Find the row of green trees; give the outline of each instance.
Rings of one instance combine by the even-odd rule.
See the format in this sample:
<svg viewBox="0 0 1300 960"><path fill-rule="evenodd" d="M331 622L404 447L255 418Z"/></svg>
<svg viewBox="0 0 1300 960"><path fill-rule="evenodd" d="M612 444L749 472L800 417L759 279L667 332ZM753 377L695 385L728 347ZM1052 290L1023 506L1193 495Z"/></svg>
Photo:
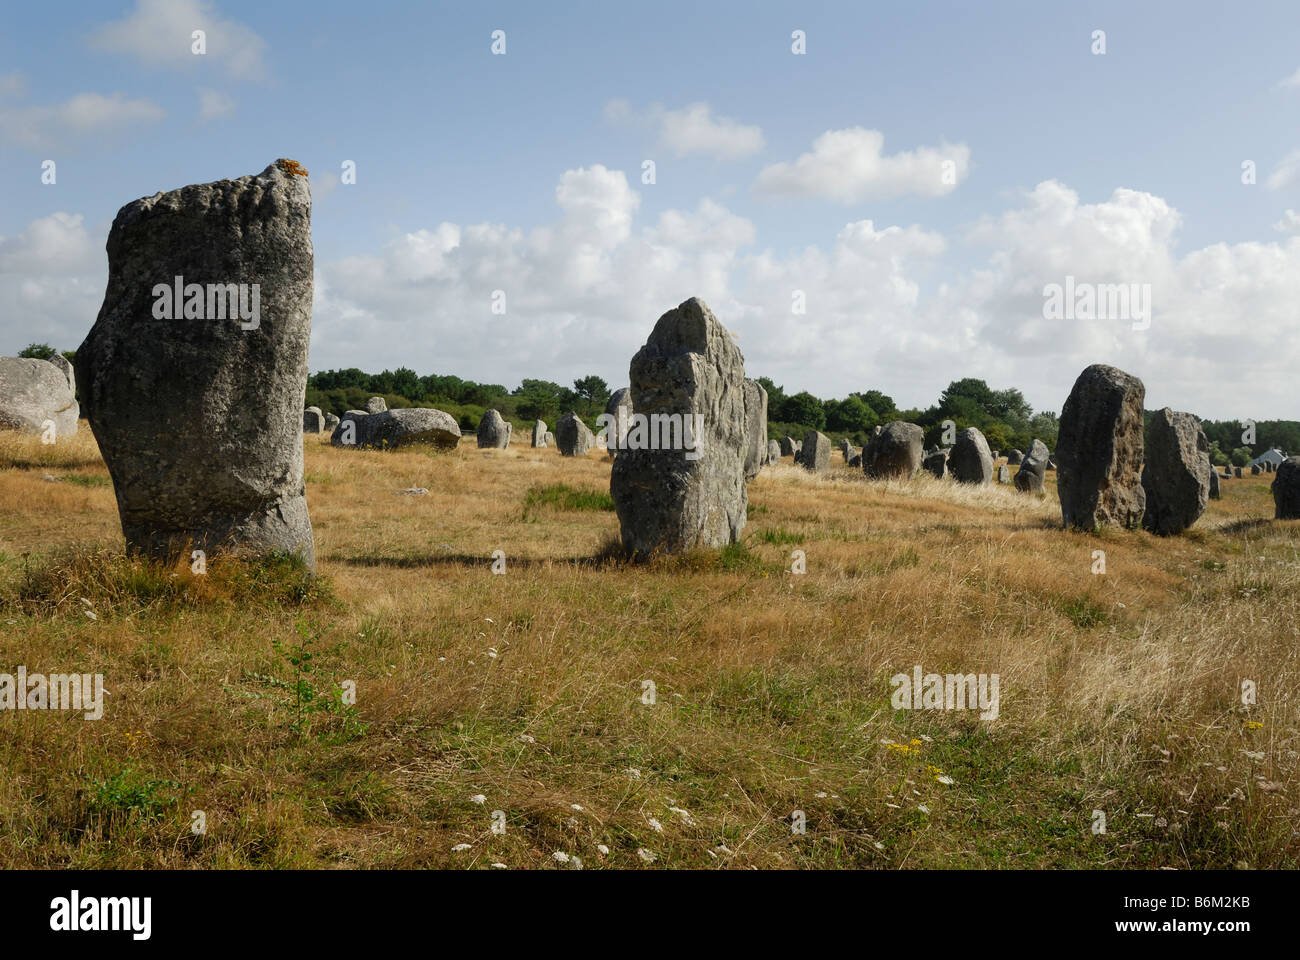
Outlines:
<svg viewBox="0 0 1300 960"><path fill-rule="evenodd" d="M994 390L982 379L965 378L951 382L935 404L925 409L899 409L892 398L878 390L855 391L842 399L821 399L806 391L790 394L769 378L759 377L768 394L768 434L772 440L788 435L800 438L810 429L820 430L836 441L844 437L861 447L877 426L899 419L923 426L927 446L941 443L944 421L952 421L957 431L973 426L983 431L992 450L1028 449L1034 438L1055 450L1059 425L1055 412L1035 412L1017 388ZM540 418L550 424L572 409L594 426L595 417L603 411L611 389L601 377L592 375L574 380L572 388L541 379L525 379L513 391L500 384L477 383L451 375L420 375L407 367L371 374L356 368L323 371L309 376L305 403L339 415L350 409L363 408L369 396L382 396L390 407L435 406L454 415L463 429L475 430L484 411L492 407L521 428ZM1300 421L1273 420L1248 423L1203 420L1202 425L1210 444L1212 461L1218 465L1245 465L1255 456L1275 446L1290 453L1300 452ZM48 359L57 351L46 343L32 343L17 355ZM71 361L76 351L61 351ZM1148 424L1155 411L1147 411Z"/></svg>

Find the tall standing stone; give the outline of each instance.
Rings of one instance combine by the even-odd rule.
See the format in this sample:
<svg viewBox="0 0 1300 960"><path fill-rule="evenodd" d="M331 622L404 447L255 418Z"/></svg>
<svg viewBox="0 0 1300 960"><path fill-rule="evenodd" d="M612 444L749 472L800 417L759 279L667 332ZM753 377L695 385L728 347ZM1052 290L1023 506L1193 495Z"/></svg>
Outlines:
<svg viewBox="0 0 1300 960"><path fill-rule="evenodd" d="M702 416L702 435L692 437L698 458L684 450L632 449L619 452L611 471L611 493L619 518L624 549L640 558L657 552L678 553L695 548L719 547L737 541L746 521L745 459L749 438L743 356L730 335L702 301L693 297L660 317L647 341L630 362L630 380L638 415L676 415L689 421L693 413Z"/></svg>
<svg viewBox="0 0 1300 960"><path fill-rule="evenodd" d="M1141 524L1147 500L1141 481L1144 454L1143 421L1144 386L1140 379L1108 365L1090 365L1079 375L1062 409L1055 459L1058 465L1058 489L1065 526L1088 530L1107 525L1133 528Z"/></svg>
<svg viewBox="0 0 1300 960"><path fill-rule="evenodd" d="M775 440L769 440L767 447L768 464L774 464L778 463L781 457L781 450L779 442Z"/></svg>
<svg viewBox="0 0 1300 960"><path fill-rule="evenodd" d="M512 424L506 421L496 409L489 409L483 414L477 429L477 448L487 448L504 449L508 447L512 432Z"/></svg>
<svg viewBox="0 0 1300 960"><path fill-rule="evenodd" d="M324 428L324 416L320 408L315 406L308 406L304 412L303 419L303 432L317 434L323 432Z"/></svg>
<svg viewBox="0 0 1300 960"><path fill-rule="evenodd" d="M1275 519L1300 519L1300 456L1292 456L1278 465L1271 487L1275 503Z"/></svg>
<svg viewBox="0 0 1300 960"><path fill-rule="evenodd" d="M1210 481L1209 490L1209 499L1217 500L1221 500L1221 493L1220 478L1218 470L1211 465L1209 472Z"/></svg>
<svg viewBox="0 0 1300 960"><path fill-rule="evenodd" d="M880 479L889 478L911 479L920 469L923 451L924 431L920 426L902 421L894 421L878 429L862 452L862 464L864 472L868 477Z"/></svg>
<svg viewBox="0 0 1300 960"><path fill-rule="evenodd" d="M293 161L279 160L257 175L190 186L138 200L119 210L107 240L109 276L105 298L95 324L76 353L76 369L90 424L111 475L128 550L152 556L173 556L186 550L294 553L314 568L314 542L304 493L302 430L313 290L313 253L310 230L311 196L305 170ZM179 285L184 302L168 304Z"/></svg>
<svg viewBox="0 0 1300 960"><path fill-rule="evenodd" d="M809 430L805 436L800 454L796 458L796 462L808 470L815 473L823 473L829 470L830 461L831 443L828 437L816 430Z"/></svg>
<svg viewBox="0 0 1300 960"><path fill-rule="evenodd" d="M793 437L788 435L779 440L781 456L793 456L796 451L796 442Z"/></svg>
<svg viewBox="0 0 1300 960"><path fill-rule="evenodd" d="M562 456L585 456L595 445L595 435L577 415L576 412L571 411L559 420L556 427L557 446Z"/></svg>
<svg viewBox="0 0 1300 960"><path fill-rule="evenodd" d="M547 447L546 437L547 433L545 421L540 420L536 420L532 432L532 442L531 444L533 448L543 448Z"/></svg>
<svg viewBox="0 0 1300 960"><path fill-rule="evenodd" d="M766 389L755 380L746 379L744 385L746 443L744 465L744 474L747 482L752 481L759 473L767 452L767 417L768 399Z"/></svg>
<svg viewBox="0 0 1300 960"><path fill-rule="evenodd" d="M978 428L971 427L962 431L958 436L948 458L948 469L955 480L964 483L987 485L991 483L993 475L993 458L985 437Z"/></svg>
<svg viewBox="0 0 1300 960"><path fill-rule="evenodd" d="M1209 444L1199 421L1194 415L1165 408L1152 417L1144 452L1145 465L1142 480L1146 503L1143 527L1155 533L1166 536L1178 533L1192 525L1205 511L1210 492L1212 468L1209 461Z"/></svg>

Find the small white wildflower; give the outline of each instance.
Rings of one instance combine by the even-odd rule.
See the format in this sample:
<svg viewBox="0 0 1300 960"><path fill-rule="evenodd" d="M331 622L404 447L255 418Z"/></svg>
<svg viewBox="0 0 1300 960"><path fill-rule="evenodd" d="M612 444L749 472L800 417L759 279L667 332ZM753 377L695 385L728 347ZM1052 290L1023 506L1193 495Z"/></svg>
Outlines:
<svg viewBox="0 0 1300 960"><path fill-rule="evenodd" d="M552 855L553 859L558 862L567 864L571 860L567 853L560 851L555 851Z"/></svg>
<svg viewBox="0 0 1300 960"><path fill-rule="evenodd" d="M470 797L470 802L480 805L484 804L486 801L486 796L482 794L477 794Z"/></svg>
<svg viewBox="0 0 1300 960"><path fill-rule="evenodd" d="M473 845L466 843L461 843L452 847L452 852L462 852L471 849Z"/></svg>
<svg viewBox="0 0 1300 960"><path fill-rule="evenodd" d="M655 831L659 833L663 832L662 824L655 818L651 817L648 821L649 826Z"/></svg>
<svg viewBox="0 0 1300 960"><path fill-rule="evenodd" d="M637 853L638 857L644 862L648 864L653 862L657 859L657 855L653 852L645 848L638 848Z"/></svg>
<svg viewBox="0 0 1300 960"><path fill-rule="evenodd" d="M820 791L815 794L815 798L826 798L828 794L824 791Z"/></svg>
<svg viewBox="0 0 1300 960"><path fill-rule="evenodd" d="M626 772L630 778L635 779L641 779L641 771L637 768L628 768Z"/></svg>
<svg viewBox="0 0 1300 960"><path fill-rule="evenodd" d="M574 810L577 811L581 811L584 809L581 804L574 803L569 806Z"/></svg>
<svg viewBox="0 0 1300 960"><path fill-rule="evenodd" d="M928 815L930 812L929 808L923 804L919 804L917 808L919 811Z"/></svg>
<svg viewBox="0 0 1300 960"><path fill-rule="evenodd" d="M679 815L687 826L692 826L695 822L691 814L686 809L674 806L669 808L670 812Z"/></svg>
<svg viewBox="0 0 1300 960"><path fill-rule="evenodd" d="M508 869L507 864L499 862L495 862L491 864L491 868L500 869Z"/></svg>
<svg viewBox="0 0 1300 960"><path fill-rule="evenodd" d="M941 775L936 778L937 782L946 785L952 785L956 782L952 778L946 775Z"/></svg>
<svg viewBox="0 0 1300 960"><path fill-rule="evenodd" d="M609 854L610 850L608 846L600 843L597 847L598 852L603 856L607 856Z"/></svg>

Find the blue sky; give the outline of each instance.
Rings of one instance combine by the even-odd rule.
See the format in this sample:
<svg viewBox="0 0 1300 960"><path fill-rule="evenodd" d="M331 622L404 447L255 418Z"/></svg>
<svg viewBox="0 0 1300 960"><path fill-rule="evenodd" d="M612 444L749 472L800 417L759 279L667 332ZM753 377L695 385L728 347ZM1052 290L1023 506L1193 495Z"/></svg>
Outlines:
<svg viewBox="0 0 1300 960"><path fill-rule="evenodd" d="M614 4L255 3L133 0L6 7L0 56L0 351L12 353L34 339L74 348L95 319L106 273L102 242L119 206L159 190L257 172L278 156L296 158L312 171L317 288L311 368L407 366L514 386L525 375L564 381L594 371L616 386L659 313L698 293L739 338L749 373L825 396L882 388L904 406L930 404L947 381L967 375L1022 389L1037 408L1057 409L1079 368L1111 361L1146 380L1148 401L1213 416L1296 416L1284 378L1300 361L1294 335L1300 280L1300 201L1300 50L1300 5L1176 3ZM1150 283L1154 294L1150 330L1100 321L1056 327L1042 316L1042 286L1067 274L1098 283ZM1204 388L1246 376L1265 381L1253 400ZM938 189L929 163L960 158L958 182ZM208 54L189 53L191 26L207 28ZM487 310L492 289L511 297L504 318ZM356 162L357 184L338 184L342 161ZM41 184L41 161L57 162L57 184ZM806 31L807 54L791 53L792 30ZM807 314L790 312L794 289L807 292ZM494 29L506 31L506 55L490 53ZM643 160L655 160L656 183L641 183ZM1092 53L1094 29L1106 31L1106 54ZM1245 160L1256 163L1257 184L1241 183ZM868 131L884 139L878 163Z"/></svg>

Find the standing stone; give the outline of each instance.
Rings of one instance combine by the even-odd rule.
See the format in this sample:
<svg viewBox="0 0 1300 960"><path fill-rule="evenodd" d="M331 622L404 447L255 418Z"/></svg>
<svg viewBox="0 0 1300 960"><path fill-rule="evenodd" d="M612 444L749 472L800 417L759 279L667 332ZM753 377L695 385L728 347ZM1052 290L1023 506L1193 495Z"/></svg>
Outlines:
<svg viewBox="0 0 1300 960"><path fill-rule="evenodd" d="M1050 457L1046 445L1034 438L1028 454L1023 456L1014 479L1015 488L1021 492L1045 494L1045 474Z"/></svg>
<svg viewBox="0 0 1300 960"><path fill-rule="evenodd" d="M54 424L54 440L75 435L78 429L79 407L76 398L75 376L71 365L61 354L55 353L51 359L0 357L0 429L12 429L33 434L45 433L47 421Z"/></svg>
<svg viewBox="0 0 1300 960"><path fill-rule="evenodd" d="M536 420L532 432L532 448L543 448L547 447L547 434L545 421L540 420Z"/></svg>
<svg viewBox="0 0 1300 960"><path fill-rule="evenodd" d="M611 471L611 493L619 518L624 549L641 558L658 551L677 553L696 548L714 548L738 541L746 520L745 459L749 441L743 356L731 336L700 299L691 298L660 317L647 341L630 362L630 379L638 414L678 415L690 423L690 414L702 415L702 435L693 437L696 459L689 459L685 450L632 449L620 452Z"/></svg>
<svg viewBox="0 0 1300 960"><path fill-rule="evenodd" d="M846 436L839 441L839 448L846 462L851 456L852 443Z"/></svg>
<svg viewBox="0 0 1300 960"><path fill-rule="evenodd" d="M780 440L780 450L782 456L794 456L796 441L792 437L787 435Z"/></svg>
<svg viewBox="0 0 1300 960"><path fill-rule="evenodd" d="M947 448L941 448L926 455L922 462L923 469L930 473L938 479L943 479L948 476L948 466L949 452Z"/></svg>
<svg viewBox="0 0 1300 960"><path fill-rule="evenodd" d="M1058 467L1058 489L1065 526L1088 530L1109 524L1132 529L1142 523L1147 499L1141 481L1144 448L1143 433L1144 384L1137 378L1111 366L1096 364L1085 369L1077 379L1062 409L1056 452Z"/></svg>
<svg viewBox="0 0 1300 960"><path fill-rule="evenodd" d="M1278 465L1271 488L1275 502L1275 519L1300 519L1300 456L1292 456Z"/></svg>
<svg viewBox="0 0 1300 960"><path fill-rule="evenodd" d="M508 447L512 432L512 424L506 421L496 409L489 409L483 414L477 429L477 448L487 448L504 449Z"/></svg>
<svg viewBox="0 0 1300 960"><path fill-rule="evenodd" d="M768 399L766 389L755 380L746 379L744 385L746 444L744 464L744 473L746 482L752 481L759 473L767 453L767 417Z"/></svg>
<svg viewBox="0 0 1300 960"><path fill-rule="evenodd" d="M607 450L612 454L616 454L620 448L620 444L626 441L627 433L631 427L634 409L630 387L625 387L612 392L604 412L614 419L606 428L607 442Z"/></svg>
<svg viewBox="0 0 1300 960"><path fill-rule="evenodd" d="M802 440L795 440L793 444L793 455L797 457L802 450Z"/></svg>
<svg viewBox="0 0 1300 960"><path fill-rule="evenodd" d="M1047 470L1055 472L1057 470L1057 466L1055 458L1050 458L1047 462Z"/></svg>
<svg viewBox="0 0 1300 960"><path fill-rule="evenodd" d="M1009 467L1005 464L999 464L997 471L997 479L999 484L1007 484L1011 482L1011 476Z"/></svg>
<svg viewBox="0 0 1300 960"><path fill-rule="evenodd" d="M830 461L831 443L828 437L815 430L809 430L805 436L802 449L795 461L806 469L815 473L822 473L829 470Z"/></svg>
<svg viewBox="0 0 1300 960"><path fill-rule="evenodd" d="M1251 473L1253 476L1257 476L1261 474L1261 468L1259 464L1254 464L1250 466Z"/></svg>
<svg viewBox="0 0 1300 960"><path fill-rule="evenodd" d="M387 411L386 401L381 397L376 396L369 398L366 402L366 411L371 414L380 413Z"/></svg>
<svg viewBox="0 0 1300 960"><path fill-rule="evenodd" d="M332 432L340 421L339 417L331 412L326 412L324 415L323 426L325 431Z"/></svg>
<svg viewBox="0 0 1300 960"><path fill-rule="evenodd" d="M306 407L303 418L303 432L317 434L323 432L324 428L324 416L320 408L315 406Z"/></svg>
<svg viewBox="0 0 1300 960"><path fill-rule="evenodd" d="M137 200L118 211L107 242L109 277L105 299L95 324L76 353L76 368L91 426L112 478L128 550L160 558L195 550L294 553L314 569L314 542L304 493L302 429L313 291L313 254L310 230L311 196L305 170L294 161L279 160L257 175L190 186ZM194 285L194 295L172 305L174 319L160 319L175 284ZM218 304L227 319L216 319ZM208 319L193 318L192 307Z"/></svg>
<svg viewBox="0 0 1300 960"><path fill-rule="evenodd" d="M556 441L554 433L548 430L545 434L546 447L556 447Z"/></svg>
<svg viewBox="0 0 1300 960"><path fill-rule="evenodd" d="M985 437L978 428L969 427L959 434L949 456L948 469L957 482L984 485L988 485L992 482L994 458L990 451Z"/></svg>
<svg viewBox="0 0 1300 960"><path fill-rule="evenodd" d="M918 473L921 465L924 436L924 430L917 425L900 421L894 421L878 429L862 453L862 466L866 476L879 479L892 478L910 479Z"/></svg>
<svg viewBox="0 0 1300 960"><path fill-rule="evenodd" d="M767 447L768 464L774 464L778 463L781 457L781 450L779 442L775 440L769 440Z"/></svg>
<svg viewBox="0 0 1300 960"><path fill-rule="evenodd" d="M1233 469L1233 474L1234 478L1240 479L1243 475L1242 468L1239 466L1235 466Z"/></svg>
<svg viewBox="0 0 1300 960"><path fill-rule="evenodd" d="M1221 500L1221 495L1220 478L1218 470L1211 466L1209 473L1209 498L1215 500Z"/></svg>
<svg viewBox="0 0 1300 960"><path fill-rule="evenodd" d="M361 424L369 415L365 410L347 410L336 425L331 435L330 443L335 446L363 446L363 437Z"/></svg>
<svg viewBox="0 0 1300 960"><path fill-rule="evenodd" d="M1023 452L1017 449L1012 449L1007 456L1007 465L1020 465L1024 457Z"/></svg>
<svg viewBox="0 0 1300 960"><path fill-rule="evenodd" d="M576 412L571 411L559 420L556 427L557 445L562 456L585 456L595 445L595 435L577 415Z"/></svg>
<svg viewBox="0 0 1300 960"><path fill-rule="evenodd" d="M1191 526L1205 512L1210 488L1209 444L1199 421L1194 415L1163 408L1152 419L1145 449L1145 465L1141 479L1147 499L1143 527L1163 536L1175 534Z"/></svg>

